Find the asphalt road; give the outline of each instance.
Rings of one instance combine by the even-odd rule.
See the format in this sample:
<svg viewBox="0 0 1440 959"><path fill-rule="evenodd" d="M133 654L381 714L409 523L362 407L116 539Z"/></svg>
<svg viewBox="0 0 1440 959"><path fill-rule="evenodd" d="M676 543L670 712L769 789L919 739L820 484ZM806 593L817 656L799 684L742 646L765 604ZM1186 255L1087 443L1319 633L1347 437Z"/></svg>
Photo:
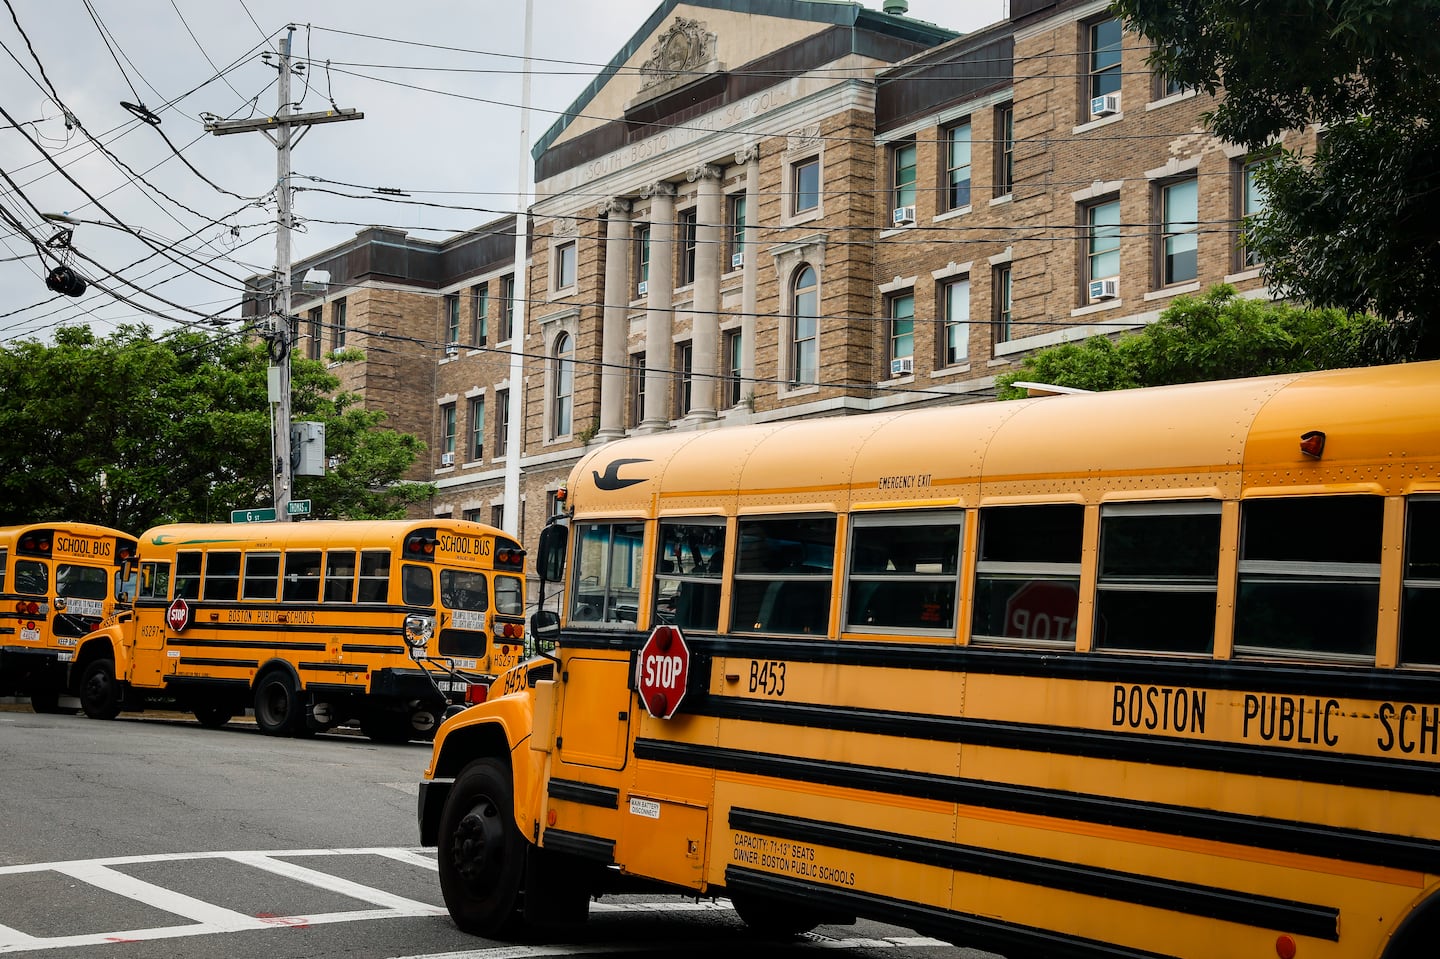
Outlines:
<svg viewBox="0 0 1440 959"><path fill-rule="evenodd" d="M458 932L444 912L432 850L419 848L414 814L416 785L430 753L427 745L381 746L345 732L304 740L270 739L243 721L212 731L180 716L124 716L112 722L31 713L23 706L0 707L0 954L60 959L152 959L157 956L287 959L526 959L531 956L680 954L690 957L730 957L742 952L797 956L842 948L848 955L895 959L982 959L986 954L959 949L899 928L870 923L822 928L807 938L757 947L726 902L655 896L610 897L592 905L590 922L558 942L498 943Z"/></svg>

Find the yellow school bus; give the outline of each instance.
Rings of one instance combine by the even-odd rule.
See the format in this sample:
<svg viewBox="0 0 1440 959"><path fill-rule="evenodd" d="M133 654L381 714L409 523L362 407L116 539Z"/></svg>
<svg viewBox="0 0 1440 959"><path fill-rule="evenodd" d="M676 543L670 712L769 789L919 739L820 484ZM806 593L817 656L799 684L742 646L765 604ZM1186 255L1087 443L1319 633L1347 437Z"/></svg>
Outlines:
<svg viewBox="0 0 1440 959"><path fill-rule="evenodd" d="M447 720L436 738L418 804L422 842L438 846L439 878L454 921L484 936L524 922L583 918L588 896L630 879L664 883L685 895L726 896L746 923L779 934L860 915L1008 955L1404 959L1433 956L1440 937L1440 364L1425 363L642 436L595 448L570 475L568 526L548 526L536 555L543 582L564 580L562 615L536 613L531 636L558 638L556 662L536 662L505 678L506 693Z"/></svg>
<svg viewBox="0 0 1440 959"><path fill-rule="evenodd" d="M524 553L519 544L500 530L477 523L437 519L418 521L330 521L233 525L165 525L148 530L139 538L138 582L134 608L83 640L72 670L83 710L92 718L109 718L150 703L178 704L207 726L222 726L251 706L260 731L274 735L309 735L355 719L376 742L398 742L431 735L448 705L481 698L493 677L519 661L524 645Z"/></svg>
<svg viewBox="0 0 1440 959"><path fill-rule="evenodd" d="M0 695L28 696L36 713L61 712L60 697L66 691L67 668L80 641L130 598L120 575L121 566L135 555L136 541L127 534L102 526L82 523L43 523L0 528Z"/></svg>

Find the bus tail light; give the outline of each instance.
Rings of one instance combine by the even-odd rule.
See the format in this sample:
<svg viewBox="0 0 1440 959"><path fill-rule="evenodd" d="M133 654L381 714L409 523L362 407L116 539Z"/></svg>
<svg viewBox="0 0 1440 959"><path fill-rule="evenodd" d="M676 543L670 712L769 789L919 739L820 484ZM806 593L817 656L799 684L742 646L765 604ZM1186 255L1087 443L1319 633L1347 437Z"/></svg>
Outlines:
<svg viewBox="0 0 1440 959"><path fill-rule="evenodd" d="M466 705L476 705L486 701L488 693L488 686L481 684L472 684L466 687L465 698Z"/></svg>
<svg viewBox="0 0 1440 959"><path fill-rule="evenodd" d="M405 551L410 558L433 558L438 542L436 538L423 535L412 535L406 540Z"/></svg>
<svg viewBox="0 0 1440 959"><path fill-rule="evenodd" d="M502 547L497 550L495 560L497 567L505 567L515 569L523 569L524 561L526 554L526 550L516 547Z"/></svg>
<svg viewBox="0 0 1440 959"><path fill-rule="evenodd" d="M1297 945L1295 941L1291 936L1282 934L1277 939L1275 945L1276 952L1280 959L1294 959L1297 953Z"/></svg>
<svg viewBox="0 0 1440 959"><path fill-rule="evenodd" d="M29 601L19 600L16 605L16 610L18 614L33 616L39 614L40 610L39 604L33 601Z"/></svg>
<svg viewBox="0 0 1440 959"><path fill-rule="evenodd" d="M497 625L497 633L501 638L517 640L523 639L524 629L521 624L505 622Z"/></svg>
<svg viewBox="0 0 1440 959"><path fill-rule="evenodd" d="M1301 435L1300 450L1304 455L1317 459L1323 455L1327 435L1322 431L1309 431Z"/></svg>

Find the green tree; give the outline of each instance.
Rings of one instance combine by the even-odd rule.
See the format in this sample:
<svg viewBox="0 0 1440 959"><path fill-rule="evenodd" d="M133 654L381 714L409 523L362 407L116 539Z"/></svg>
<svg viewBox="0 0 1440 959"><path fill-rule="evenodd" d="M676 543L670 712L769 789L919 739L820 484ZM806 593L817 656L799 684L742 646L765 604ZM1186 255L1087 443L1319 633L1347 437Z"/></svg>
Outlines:
<svg viewBox="0 0 1440 959"><path fill-rule="evenodd" d="M270 504L270 428L264 347L227 336L185 330L155 339L148 328L137 325L102 338L81 327L58 329L51 344L23 340L0 352L0 523L52 520L91 521L137 532L158 522L226 519L231 510ZM382 428L383 413L355 409L355 396L334 394L339 381L319 363L296 358L292 407L296 418L326 422L328 452L342 464L340 475L321 479L313 494L320 515L364 518L402 514L406 505L433 493L430 485L398 482L424 447L415 437Z"/></svg>
<svg viewBox="0 0 1440 959"><path fill-rule="evenodd" d="M1245 245L1260 255L1266 282L1310 303L1378 314L1390 327L1376 342L1390 360L1440 357L1440 81L1440 0L1115 0L1114 9L1158 47L1151 60L1174 79L1224 97L1207 119L1215 133L1232 142L1261 150L1282 133L1316 121L1324 125L1320 148L1312 158L1284 150L1258 175L1269 209L1246 227Z"/></svg>
<svg viewBox="0 0 1440 959"><path fill-rule="evenodd" d="M1238 297L1233 287L1220 284L1195 297L1178 297L1151 327L1113 339L1098 336L1083 343L1067 343L1036 352L1025 359L1018 371L997 376L998 398L1013 399L1027 395L1015 382L1034 382L1091 390L1108 390L1363 365L1376 362L1373 343L1386 324L1375 316L1347 314L1339 309L1313 309Z"/></svg>

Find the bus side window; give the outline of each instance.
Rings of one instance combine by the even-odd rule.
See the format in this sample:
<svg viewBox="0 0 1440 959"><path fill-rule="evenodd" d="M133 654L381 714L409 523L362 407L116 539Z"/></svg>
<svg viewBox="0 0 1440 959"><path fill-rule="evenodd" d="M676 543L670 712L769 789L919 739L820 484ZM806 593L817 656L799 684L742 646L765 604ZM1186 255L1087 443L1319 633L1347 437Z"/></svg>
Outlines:
<svg viewBox="0 0 1440 959"><path fill-rule="evenodd" d="M138 599L163 600L168 598L170 571L170 564L161 562L148 562L141 564Z"/></svg>
<svg viewBox="0 0 1440 959"><path fill-rule="evenodd" d="M367 550L362 552L360 565L357 602L364 603L385 603L388 598L389 578L391 553L387 550Z"/></svg>
<svg viewBox="0 0 1440 959"><path fill-rule="evenodd" d="M1440 498L1413 497L1408 504L1405 545L1404 588L1401 621L1400 660L1402 664L1440 665Z"/></svg>
<svg viewBox="0 0 1440 959"><path fill-rule="evenodd" d="M202 554L198 552L184 552L177 554L175 593L176 598L196 599L200 598L200 581Z"/></svg>
<svg viewBox="0 0 1440 959"><path fill-rule="evenodd" d="M46 595L49 590L49 579L48 570L44 563L31 560L17 560L15 567L15 588L18 593L29 595Z"/></svg>
<svg viewBox="0 0 1440 959"><path fill-rule="evenodd" d="M881 630L889 627L955 635L958 580L958 569L963 513L921 513L917 514L863 514L853 516L846 612L847 629Z"/></svg>
<svg viewBox="0 0 1440 959"><path fill-rule="evenodd" d="M7 570L8 548L0 548L0 591L3 591L5 587L5 577Z"/></svg>
<svg viewBox="0 0 1440 959"><path fill-rule="evenodd" d="M319 602L320 596L321 552L317 551L287 551L284 557L283 600L287 602Z"/></svg>
<svg viewBox="0 0 1440 959"><path fill-rule="evenodd" d="M837 520L834 516L821 517L741 518L738 528L738 547L731 626L732 630L825 635L828 627Z"/></svg>
<svg viewBox="0 0 1440 959"><path fill-rule="evenodd" d="M1384 498L1367 494L1253 499L1241 503L1241 540L1234 637L1235 649L1260 655L1305 653L1331 657L1375 657L1377 637Z"/></svg>
<svg viewBox="0 0 1440 959"><path fill-rule="evenodd" d="M434 575L431 567L405 563L402 567L402 601L405 605L433 607L435 598Z"/></svg>
<svg viewBox="0 0 1440 959"><path fill-rule="evenodd" d="M214 551L207 554L202 591L202 598L208 600L237 600L239 592L241 559L240 552L224 551Z"/></svg>
<svg viewBox="0 0 1440 959"><path fill-rule="evenodd" d="M327 564L324 585L324 598L326 602L353 602L356 565L356 555L354 550L332 550L326 553Z"/></svg>
<svg viewBox="0 0 1440 959"><path fill-rule="evenodd" d="M974 640L1074 646L1085 508L1077 503L1028 506L1000 506L981 509L972 632Z"/></svg>
<svg viewBox="0 0 1440 959"><path fill-rule="evenodd" d="M242 598L249 599L276 600L279 590L280 555L276 553L247 553L245 557L245 572L242 590Z"/></svg>
<svg viewBox="0 0 1440 959"><path fill-rule="evenodd" d="M661 522L660 543L656 558L655 620L687 628L718 629L722 570L725 552L725 531L724 519L704 519Z"/></svg>

